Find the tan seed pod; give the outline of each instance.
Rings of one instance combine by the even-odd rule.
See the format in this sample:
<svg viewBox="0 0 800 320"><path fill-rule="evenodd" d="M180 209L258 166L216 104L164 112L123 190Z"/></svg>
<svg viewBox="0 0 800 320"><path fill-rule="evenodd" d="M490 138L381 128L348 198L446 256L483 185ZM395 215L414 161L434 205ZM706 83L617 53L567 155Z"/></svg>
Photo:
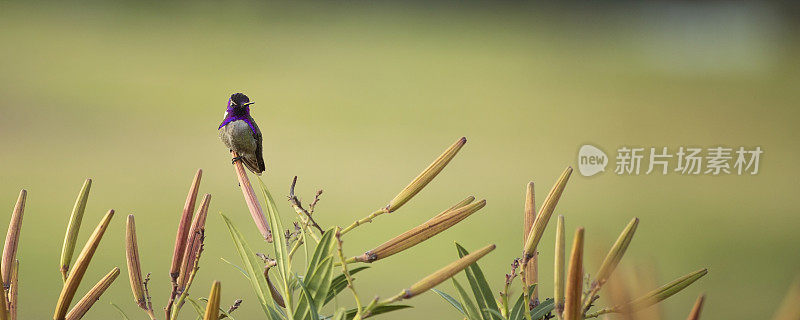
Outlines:
<svg viewBox="0 0 800 320"><path fill-rule="evenodd" d="M63 287L56 305L53 320L63 320L85 273L102 238L114 214L114 210L110 210L103 218L94 231L80 253Z"/></svg>
<svg viewBox="0 0 800 320"><path fill-rule="evenodd" d="M535 219L534 224L527 238L524 248L524 257L528 259L533 256L539 243L551 216L561 196L561 195L572 172L572 167L567 167L561 175L545 199L540 210Z"/></svg>
<svg viewBox="0 0 800 320"><path fill-rule="evenodd" d="M126 232L126 258L131 289L136 303L140 307L145 310L147 309L145 294L138 249L138 248L134 215L132 214L127 217Z"/></svg>
<svg viewBox="0 0 800 320"><path fill-rule="evenodd" d="M688 320L699 320L702 309L704 303L705 295L700 294L697 299L687 319Z"/></svg>
<svg viewBox="0 0 800 320"><path fill-rule="evenodd" d="M191 224L192 216L196 206L196 201L203 172L202 169L198 169L195 176L186 199L180 220L179 221L171 265L169 272L173 282L176 282L180 272L181 264L185 249L189 231Z"/></svg>
<svg viewBox="0 0 800 320"><path fill-rule="evenodd" d="M27 190L21 190L10 221L4 245L1 267L2 271L2 277L5 281L4 286L9 287L10 285L12 271L16 257L25 206L27 194Z"/></svg>
<svg viewBox="0 0 800 320"><path fill-rule="evenodd" d="M622 232L608 253L601 265L595 277L596 285L598 289L606 282L623 257L633 237L639 222L639 218L633 218Z"/></svg>
<svg viewBox="0 0 800 320"><path fill-rule="evenodd" d="M178 281L178 291L181 292L185 289L191 273L195 266L197 258L202 248L203 242L206 219L211 199L211 195L206 193L194 217L194 219L186 243L186 247Z"/></svg>
<svg viewBox="0 0 800 320"><path fill-rule="evenodd" d="M84 296L73 308L66 316L66 320L79 320L83 317L100 297L110 286L116 279L120 272L119 268L115 267L105 276L91 289Z"/></svg>
<svg viewBox="0 0 800 320"><path fill-rule="evenodd" d="M209 295L207 304L203 320L219 320L219 310L221 295L221 283L218 281L214 281L212 288Z"/></svg>
<svg viewBox="0 0 800 320"><path fill-rule="evenodd" d="M651 306L668 298L684 289L708 273L708 269L701 269L681 277L640 297L628 303L631 309L635 311Z"/></svg>
<svg viewBox="0 0 800 320"><path fill-rule="evenodd" d="M562 314L564 307L564 301L565 297L564 293L565 287L564 273L565 273L564 267L565 261L565 244L564 221L564 216L559 214L557 222L555 251L554 268L554 290L555 310L558 315Z"/></svg>
<svg viewBox="0 0 800 320"><path fill-rule="evenodd" d="M67 228L62 249L60 261L60 269L64 282L67 279L71 262L85 209L92 183L92 179L87 179L84 183L73 208Z"/></svg>
<svg viewBox="0 0 800 320"><path fill-rule="evenodd" d="M485 206L486 200L481 201L467 205L451 211L447 212L443 215L434 218L393 238L377 247L356 258L357 261L368 262L373 262L390 256L410 248L424 241L453 226L479 210Z"/></svg>
<svg viewBox="0 0 800 320"><path fill-rule="evenodd" d="M566 287L564 309L563 316L565 320L578 320L582 318L581 305L581 298L583 286L583 255L584 233L584 228L579 228L575 234L570 258L569 271L566 280Z"/></svg>
<svg viewBox="0 0 800 320"><path fill-rule="evenodd" d="M451 263L443 268L424 278L403 291L399 296L403 299L408 299L430 290L442 282L452 277L493 250L497 247L493 244L469 254Z"/></svg>
<svg viewBox="0 0 800 320"><path fill-rule="evenodd" d="M387 211L392 212L398 209L412 198L419 192L439 174L455 156L464 145L466 142L466 138L462 137L452 145L414 179L399 193L391 200L387 206Z"/></svg>

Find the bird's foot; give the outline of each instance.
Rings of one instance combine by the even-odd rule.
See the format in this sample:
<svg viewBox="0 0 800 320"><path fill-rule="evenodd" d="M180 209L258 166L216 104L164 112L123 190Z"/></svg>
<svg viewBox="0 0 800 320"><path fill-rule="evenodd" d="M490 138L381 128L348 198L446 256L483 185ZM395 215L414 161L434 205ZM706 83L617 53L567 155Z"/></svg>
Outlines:
<svg viewBox="0 0 800 320"><path fill-rule="evenodd" d="M243 158L243 156L239 156L232 158L232 159L231 163L234 164L238 161L241 161Z"/></svg>

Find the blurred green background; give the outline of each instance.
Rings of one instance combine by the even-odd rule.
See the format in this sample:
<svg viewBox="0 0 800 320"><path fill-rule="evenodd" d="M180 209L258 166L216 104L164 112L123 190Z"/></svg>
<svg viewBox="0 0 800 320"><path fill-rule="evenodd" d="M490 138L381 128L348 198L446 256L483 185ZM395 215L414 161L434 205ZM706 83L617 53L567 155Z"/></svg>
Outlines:
<svg viewBox="0 0 800 320"><path fill-rule="evenodd" d="M20 3L3 1L0 5L0 204L6 211L0 222L6 224L20 187L30 190L20 247L21 319L49 318L61 287L58 260L68 214L85 177L95 179L81 235L81 244L106 210L118 211L78 294L116 265L124 272L88 315L89 319L118 318L108 301L119 304L133 320L147 317L134 306L124 265L124 215L136 213L144 272L153 272L151 290L157 310L164 306L169 288L167 274L178 217L195 169L205 169L201 192L213 194L206 249L194 293L204 297L214 278L223 281L223 305L244 298L239 319L257 319L262 314L246 280L218 258L239 261L218 212L229 214L255 245L260 237L249 216L225 148L216 133L229 94L242 90L257 102L252 111L263 132L268 184L277 198L285 194L293 175L299 175L298 193L306 204L318 187L326 190L317 212L323 226L346 225L386 203L456 138L467 135L469 142L448 168L407 206L347 236L346 254L356 255L421 222L468 195L486 198L489 206L452 229L406 252L385 260L358 276L357 288L365 298L391 295L456 258L453 240L473 249L494 242L499 249L479 262L498 292L511 261L521 250L524 185L535 180L539 204L563 168L576 165L577 149L586 142L601 147L613 158L617 146L761 146L764 151L758 175L698 176L662 175L616 176L612 169L590 179L574 173L556 212L566 216L567 228L587 227L587 271L593 273L604 253L631 217L641 218L640 228L622 264L634 269L654 268L661 283L707 265L710 274L662 306L668 319L684 318L698 293L707 293L707 319L769 317L800 268L798 197L800 46L796 9L772 4L711 2L574 4L556 7L521 3L446 2L440 3L342 2L333 3L145 2ZM410 302L416 307L384 318L459 318L452 308L431 292ZM542 295L551 296L553 227L542 241ZM345 293L339 303L352 307L352 298ZM452 293L449 283L439 288Z"/></svg>

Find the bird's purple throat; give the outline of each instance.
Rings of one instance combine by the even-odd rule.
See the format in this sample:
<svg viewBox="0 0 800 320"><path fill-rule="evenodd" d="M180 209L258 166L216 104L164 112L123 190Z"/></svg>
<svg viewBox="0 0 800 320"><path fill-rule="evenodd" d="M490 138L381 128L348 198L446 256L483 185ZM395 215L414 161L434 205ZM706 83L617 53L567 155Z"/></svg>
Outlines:
<svg viewBox="0 0 800 320"><path fill-rule="evenodd" d="M218 128L218 130L220 129L229 123L234 121L241 120L247 123L254 135L256 135L256 130L251 120L250 113L250 108L249 104L239 107L235 106L229 98L227 105L226 116Z"/></svg>

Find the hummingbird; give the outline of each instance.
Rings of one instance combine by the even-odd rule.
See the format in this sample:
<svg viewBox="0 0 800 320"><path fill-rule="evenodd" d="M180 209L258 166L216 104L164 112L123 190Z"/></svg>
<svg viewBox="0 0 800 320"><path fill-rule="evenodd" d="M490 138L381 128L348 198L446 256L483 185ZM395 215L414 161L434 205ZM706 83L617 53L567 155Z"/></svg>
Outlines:
<svg viewBox="0 0 800 320"><path fill-rule="evenodd" d="M232 159L232 163L238 161L242 161L249 170L259 176L265 169L265 165L262 152L262 135L259 128L250 114L250 105L254 104L244 93L235 93L228 99L227 107L223 120L218 129L219 136L223 143L229 148L231 152L236 152L237 156Z"/></svg>

